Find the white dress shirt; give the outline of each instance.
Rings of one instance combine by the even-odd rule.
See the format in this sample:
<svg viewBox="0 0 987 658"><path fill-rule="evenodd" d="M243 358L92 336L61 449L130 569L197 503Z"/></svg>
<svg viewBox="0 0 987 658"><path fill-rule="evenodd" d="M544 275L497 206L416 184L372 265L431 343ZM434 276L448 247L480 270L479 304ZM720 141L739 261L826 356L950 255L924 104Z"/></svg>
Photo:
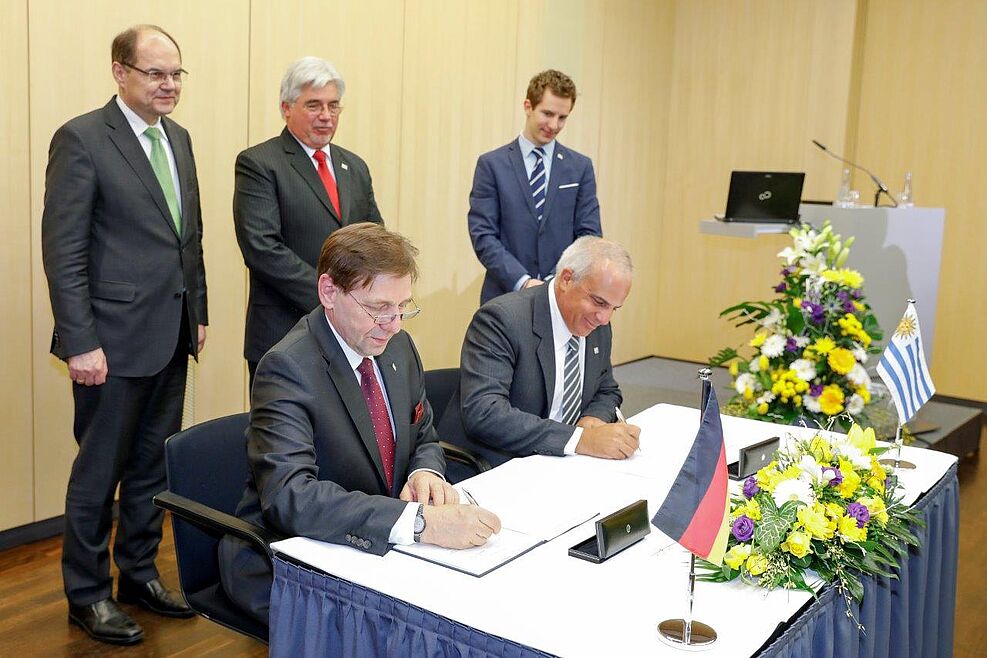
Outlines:
<svg viewBox="0 0 987 658"><path fill-rule="evenodd" d="M143 150L150 161L152 142L150 138L143 133L152 125L148 124L117 96L116 101L131 128L134 132ZM160 118L155 125L161 137L161 141L168 161L171 174L179 207L182 207L181 189L174 155L166 132L163 128Z"/></svg>

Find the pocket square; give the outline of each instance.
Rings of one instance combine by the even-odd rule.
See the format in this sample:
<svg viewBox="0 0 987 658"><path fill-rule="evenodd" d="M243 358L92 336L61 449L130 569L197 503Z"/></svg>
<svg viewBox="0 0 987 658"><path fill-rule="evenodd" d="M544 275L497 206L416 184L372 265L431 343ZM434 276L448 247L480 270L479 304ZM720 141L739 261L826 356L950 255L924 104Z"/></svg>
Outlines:
<svg viewBox="0 0 987 658"><path fill-rule="evenodd" d="M417 424L422 420L424 413L424 407L422 402L418 402L415 408L413 413L412 424Z"/></svg>
<svg viewBox="0 0 987 658"><path fill-rule="evenodd" d="M572 183L561 185L559 185L558 189L564 189L577 187L581 184L577 182L576 183Z"/></svg>

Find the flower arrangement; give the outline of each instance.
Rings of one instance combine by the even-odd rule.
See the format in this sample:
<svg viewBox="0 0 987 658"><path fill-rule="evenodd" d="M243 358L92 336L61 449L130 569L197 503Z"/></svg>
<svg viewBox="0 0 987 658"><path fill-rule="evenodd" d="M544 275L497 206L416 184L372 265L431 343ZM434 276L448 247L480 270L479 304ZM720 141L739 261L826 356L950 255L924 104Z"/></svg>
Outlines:
<svg viewBox="0 0 987 658"><path fill-rule="evenodd" d="M702 561L703 581L726 582L737 578L770 589L779 587L816 592L807 581L807 572L812 571L827 583L833 583L845 600L849 614L851 598L860 601L864 590L857 574L874 574L895 578L891 570L911 546L918 546L918 539L909 528L912 524L925 525L915 512L901 504L889 484L889 473L876 457L887 449L877 447L874 431L853 424L848 435L815 436L807 440L791 439L787 448L777 452L774 460L744 481L741 494L731 497L728 548L721 567Z"/></svg>
<svg viewBox="0 0 987 658"><path fill-rule="evenodd" d="M864 366L869 355L880 352L873 342L882 338L882 333L862 291L863 278L858 271L844 267L854 238L842 240L826 221L821 231L804 224L789 231L794 243L777 254L785 262L781 272L782 280L774 289L778 296L772 301L743 302L721 312L737 325L756 324L755 334L748 344L754 353L747 359L732 348L723 349L709 361L712 366L728 365L736 395L724 406L724 413L786 424L805 419L821 427L830 427L833 419L845 430L872 399L872 381Z"/></svg>

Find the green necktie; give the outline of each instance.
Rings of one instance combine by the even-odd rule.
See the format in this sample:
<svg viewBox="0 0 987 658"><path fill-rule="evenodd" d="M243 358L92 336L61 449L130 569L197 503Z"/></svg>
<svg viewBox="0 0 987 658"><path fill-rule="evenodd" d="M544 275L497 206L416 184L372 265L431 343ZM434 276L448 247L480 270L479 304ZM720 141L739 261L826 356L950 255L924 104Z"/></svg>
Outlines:
<svg viewBox="0 0 987 658"><path fill-rule="evenodd" d="M161 187L173 219L177 233L181 236L181 213L167 157L161 141L162 135L157 127L151 126L143 132L152 142L150 157L151 166Z"/></svg>

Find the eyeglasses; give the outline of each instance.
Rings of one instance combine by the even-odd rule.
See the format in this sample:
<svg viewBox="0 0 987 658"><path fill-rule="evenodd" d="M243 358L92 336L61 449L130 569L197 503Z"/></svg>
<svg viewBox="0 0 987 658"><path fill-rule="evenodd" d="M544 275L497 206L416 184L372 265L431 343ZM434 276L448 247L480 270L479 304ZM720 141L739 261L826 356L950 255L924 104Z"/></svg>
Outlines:
<svg viewBox="0 0 987 658"><path fill-rule="evenodd" d="M336 117L340 115L344 108L337 100L329 103L325 103L315 100L310 100L303 105L304 109L309 113L315 115L320 115L323 111L327 111L331 116Z"/></svg>
<svg viewBox="0 0 987 658"><path fill-rule="evenodd" d="M347 293L368 315L376 325L384 325L389 324L397 319L406 320L412 319L420 314L422 310L412 298L411 303L414 307L413 309L394 314L374 314L350 293Z"/></svg>
<svg viewBox="0 0 987 658"><path fill-rule="evenodd" d="M183 84L183 76L190 74L185 69L179 69L171 72L163 71L157 69L145 70L132 65L128 63L123 63L123 66L139 72L143 74L154 84L161 84L169 78L176 84Z"/></svg>

